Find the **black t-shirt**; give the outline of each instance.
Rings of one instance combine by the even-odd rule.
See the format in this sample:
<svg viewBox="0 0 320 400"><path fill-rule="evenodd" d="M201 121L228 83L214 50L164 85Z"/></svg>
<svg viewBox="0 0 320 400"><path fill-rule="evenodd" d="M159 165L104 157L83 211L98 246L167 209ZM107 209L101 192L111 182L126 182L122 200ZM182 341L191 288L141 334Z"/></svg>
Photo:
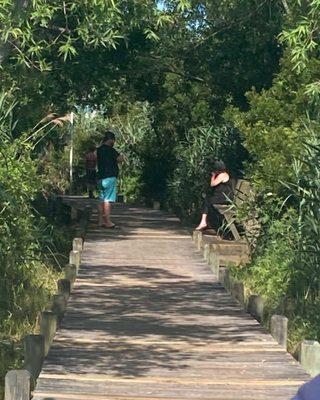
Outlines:
<svg viewBox="0 0 320 400"><path fill-rule="evenodd" d="M97 150L98 177L101 179L112 177L118 177L119 169L117 161L119 154L113 147L105 144L102 144Z"/></svg>

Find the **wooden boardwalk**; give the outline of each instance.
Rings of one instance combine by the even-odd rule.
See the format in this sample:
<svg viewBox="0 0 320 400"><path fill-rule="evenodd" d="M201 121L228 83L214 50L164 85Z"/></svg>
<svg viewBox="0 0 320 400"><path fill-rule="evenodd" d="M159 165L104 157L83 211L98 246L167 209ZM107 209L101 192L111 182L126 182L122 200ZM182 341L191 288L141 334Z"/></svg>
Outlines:
<svg viewBox="0 0 320 400"><path fill-rule="evenodd" d="M212 400L289 400L303 382L309 378L291 356L278 346L269 334L226 293L194 247L189 232L181 228L176 218L162 212L125 206L116 206L114 219L122 228L118 230L108 230L96 227L92 221L85 243L81 268L65 317L39 377L34 395L34 400L187 400L191 399Z"/></svg>

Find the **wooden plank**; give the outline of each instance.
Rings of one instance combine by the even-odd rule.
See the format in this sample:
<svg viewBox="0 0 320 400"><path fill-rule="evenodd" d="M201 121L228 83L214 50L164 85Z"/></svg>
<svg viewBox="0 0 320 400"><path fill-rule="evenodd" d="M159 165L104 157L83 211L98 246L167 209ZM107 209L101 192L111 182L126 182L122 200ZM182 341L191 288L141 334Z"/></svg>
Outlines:
<svg viewBox="0 0 320 400"><path fill-rule="evenodd" d="M166 384L165 386L153 385L144 386L138 385L123 385L119 386L109 385L100 385L96 383L92 386L87 387L78 382L76 387L71 386L69 382L66 388L48 388L48 390L40 390L38 394L34 396L34 400L39 400L39 394L45 393L48 399L54 399L61 398L57 394L63 395L63 398L79 398L82 394L89 398L108 398L112 399L117 398L122 398L127 400L131 398L144 398L167 399L182 399L186 400L191 399L209 399L214 400L218 399L231 400L266 400L270 398L280 400L288 400L296 393L298 386L287 385L279 386L269 385L271 386L256 386L250 390L248 386L235 386L227 383L213 388L194 388L186 387L184 388Z"/></svg>
<svg viewBox="0 0 320 400"><path fill-rule="evenodd" d="M186 386L190 385L195 386L219 386L223 385L242 386L248 386L252 387L257 386L283 386L294 385L298 386L305 382L301 379L285 379L277 377L277 379L246 379L246 376L241 379L233 378L231 383L229 377L224 377L217 378L215 375L214 379L202 378L193 379L189 376L184 378L176 377L172 373L171 376L140 377L122 378L113 376L97 375L86 375L70 374L66 375L60 374L42 374L40 379L39 386L43 385L47 386L49 381L52 380L52 385L68 385L67 381L82 382L90 386L91 382L100 383L105 383L108 387L112 383L139 385L149 383L153 385L156 384L174 384Z"/></svg>
<svg viewBox="0 0 320 400"><path fill-rule="evenodd" d="M106 395L90 394L87 393L83 395L80 393L75 394L57 393L51 393L41 392L32 399L37 400L157 400L161 399L170 400L187 400L190 398L183 396L184 397L173 396L166 396L160 395L156 397L144 395L137 397L133 397L130 395L114 395L110 396ZM287 400L294 396L296 392L295 390L284 393L274 389L272 392L267 392L263 395L256 393L240 392L238 391L236 395L234 393L226 391L216 394L213 398L211 394L209 397L200 396L200 400L267 400L271 399L269 398L280 400Z"/></svg>

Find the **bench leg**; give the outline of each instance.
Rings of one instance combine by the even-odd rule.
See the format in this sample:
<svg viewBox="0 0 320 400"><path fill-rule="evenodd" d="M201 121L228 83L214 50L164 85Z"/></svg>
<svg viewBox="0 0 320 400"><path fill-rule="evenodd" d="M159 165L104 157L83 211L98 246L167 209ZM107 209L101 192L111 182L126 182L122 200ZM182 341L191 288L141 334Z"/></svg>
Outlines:
<svg viewBox="0 0 320 400"><path fill-rule="evenodd" d="M235 221L233 217L231 217L226 214L224 214L224 216L227 222L227 225L231 232L233 236L236 241L240 241L241 239L241 237L235 225L234 221Z"/></svg>

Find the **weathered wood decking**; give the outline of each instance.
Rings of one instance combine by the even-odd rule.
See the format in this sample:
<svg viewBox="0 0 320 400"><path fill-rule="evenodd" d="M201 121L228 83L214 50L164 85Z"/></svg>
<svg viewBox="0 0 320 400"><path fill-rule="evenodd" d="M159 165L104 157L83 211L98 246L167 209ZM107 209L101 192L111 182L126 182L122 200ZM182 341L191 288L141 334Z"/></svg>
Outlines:
<svg viewBox="0 0 320 400"><path fill-rule="evenodd" d="M295 394L297 389L308 377L290 355L280 348L268 333L253 319L226 293L194 247L189 232L181 228L176 218L161 212L124 206L116 206L114 220L122 227L118 231L94 227L93 220L86 239L80 272L63 321L37 383L34 400L146 400L173 399L186 400L192 399L211 400L288 400Z"/></svg>

